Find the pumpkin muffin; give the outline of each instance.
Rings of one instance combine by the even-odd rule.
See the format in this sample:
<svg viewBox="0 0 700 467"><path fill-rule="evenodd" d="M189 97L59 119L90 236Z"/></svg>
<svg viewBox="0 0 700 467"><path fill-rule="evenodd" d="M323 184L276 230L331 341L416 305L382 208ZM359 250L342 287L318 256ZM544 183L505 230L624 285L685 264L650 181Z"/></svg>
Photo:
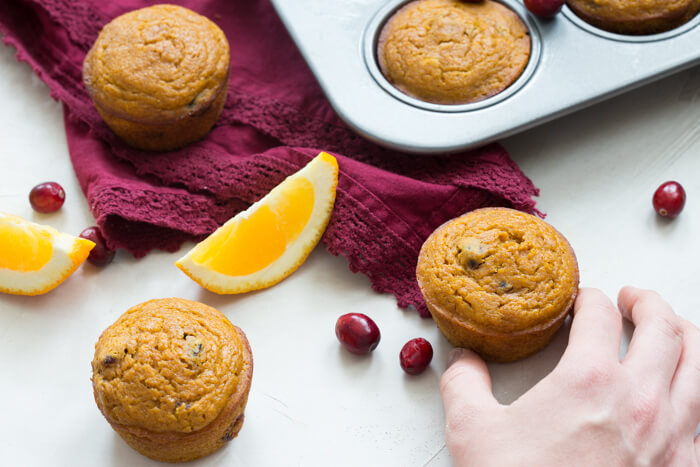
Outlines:
<svg viewBox="0 0 700 467"><path fill-rule="evenodd" d="M575 300L579 280L577 263L574 253L566 239L552 227L537 217L507 208L485 208L475 210L442 225L426 240L420 252L417 269L417 279L428 308L441 331L453 346L471 348L487 359L504 362L521 359L543 348L563 323Z"/></svg>
<svg viewBox="0 0 700 467"><path fill-rule="evenodd" d="M588 23L598 28L615 33L631 35L646 35L659 33L673 29L687 22L695 16L700 9L700 0L567 0L567 5L575 14Z"/></svg>
<svg viewBox="0 0 700 467"><path fill-rule="evenodd" d="M129 145L144 150L169 150L181 147L204 137L214 124L223 108L227 94L229 71L229 45L222 30L208 19L188 9L173 5L156 5L127 13L114 19L103 28L83 62L83 81L98 112L109 127Z"/></svg>
<svg viewBox="0 0 700 467"><path fill-rule="evenodd" d="M142 454L156 460L170 462L186 461L202 457L220 448L237 435L242 426L253 370L252 354L245 334L216 309L194 301L173 298L153 300L134 306L103 332L95 346L92 381L94 396L100 410L109 423L130 446Z"/></svg>
<svg viewBox="0 0 700 467"><path fill-rule="evenodd" d="M521 75L529 60L531 43L528 29L517 14L499 2L487 0L475 4L458 0L415 0L403 6L387 21L380 34L378 41L377 55L379 66L386 79L405 94L427 102L442 104L463 104L479 101L499 93L510 86Z"/></svg>

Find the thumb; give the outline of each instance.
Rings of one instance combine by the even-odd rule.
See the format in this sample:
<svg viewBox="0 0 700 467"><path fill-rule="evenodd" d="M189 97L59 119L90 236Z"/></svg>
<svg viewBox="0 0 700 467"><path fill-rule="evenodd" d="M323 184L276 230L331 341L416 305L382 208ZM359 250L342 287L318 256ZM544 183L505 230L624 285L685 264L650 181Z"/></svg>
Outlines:
<svg viewBox="0 0 700 467"><path fill-rule="evenodd" d="M485 363L476 353L468 349L455 348L450 354L447 368L440 379L440 390L443 401L448 431L455 432L460 432L467 428L471 421L483 413L500 405L492 394L490 374Z"/></svg>

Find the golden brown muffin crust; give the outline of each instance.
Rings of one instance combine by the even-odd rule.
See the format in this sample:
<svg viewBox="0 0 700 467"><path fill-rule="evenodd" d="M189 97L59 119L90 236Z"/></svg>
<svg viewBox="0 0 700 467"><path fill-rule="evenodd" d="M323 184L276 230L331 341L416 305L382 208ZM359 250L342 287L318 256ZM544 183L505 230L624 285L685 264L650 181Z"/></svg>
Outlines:
<svg viewBox="0 0 700 467"><path fill-rule="evenodd" d="M624 34L651 34L658 33L678 27L693 18L700 9L700 0L567 0L568 7L585 21L599 28L612 32Z"/></svg>
<svg viewBox="0 0 700 467"><path fill-rule="evenodd" d="M164 4L133 11L118 17L104 27L97 40L85 59L83 74L87 89L97 106L107 113L136 122L149 123L159 123L193 114L209 107L219 94L226 91L229 62L229 46L224 34L216 25L206 18L182 7Z"/></svg>
<svg viewBox="0 0 700 467"><path fill-rule="evenodd" d="M567 241L550 225L531 215L505 208L492 208L473 211L442 226L431 235L421 250L418 269L418 279L426 300L446 313L486 333L511 333L544 326L560 318L571 306L577 289L578 275L576 260Z"/></svg>
<svg viewBox="0 0 700 467"><path fill-rule="evenodd" d="M218 311L201 303L180 299L161 299L149 301L131 308L103 333L97 343L93 363L93 384L98 405L110 422L157 432L172 432L187 433L202 429L216 419L229 402L239 383L239 376L244 372L248 373L243 353L248 342L242 343L237 329Z"/></svg>
<svg viewBox="0 0 700 467"><path fill-rule="evenodd" d="M512 84L521 74L528 63L531 45L528 29L517 14L499 2L488 0L478 3L470 3L457 0L418 0L409 3L396 12L385 25L378 40L378 61L383 74L392 84L405 93L428 102L447 104L460 104L478 101L499 93Z"/></svg>

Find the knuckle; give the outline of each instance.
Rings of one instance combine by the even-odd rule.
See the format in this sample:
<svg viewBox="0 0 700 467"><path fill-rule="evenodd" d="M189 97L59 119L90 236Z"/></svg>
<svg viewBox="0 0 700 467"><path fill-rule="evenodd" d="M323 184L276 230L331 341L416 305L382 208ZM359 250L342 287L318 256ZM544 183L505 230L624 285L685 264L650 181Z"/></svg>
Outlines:
<svg viewBox="0 0 700 467"><path fill-rule="evenodd" d="M604 319L607 326L613 326L616 328L622 326L622 317L620 313L611 303L607 302L607 303L598 304L597 307L599 312L598 314Z"/></svg>
<svg viewBox="0 0 700 467"><path fill-rule="evenodd" d="M667 337L674 341L682 342L683 337L684 333L679 319L675 316L659 316L655 319L654 326L657 328Z"/></svg>
<svg viewBox="0 0 700 467"><path fill-rule="evenodd" d="M448 367L442 375L439 382L439 388L440 392L444 394L447 388L453 383L454 379L458 377L461 371L456 368L455 369L455 365Z"/></svg>
<svg viewBox="0 0 700 467"><path fill-rule="evenodd" d="M700 383L700 332L696 330L689 333L687 332L683 335L686 340L683 352L687 352L687 355L681 360L689 363L693 372L698 379L698 383Z"/></svg>
<svg viewBox="0 0 700 467"><path fill-rule="evenodd" d="M476 448L484 443L484 441L493 438L492 434L501 431L503 419L501 411L491 412L488 417L483 417L484 414L474 410L473 407L458 407L457 410L447 411L445 419L445 442L451 453L458 451L465 453Z"/></svg>
<svg viewBox="0 0 700 467"><path fill-rule="evenodd" d="M469 447L474 444L466 432L454 430L448 425L445 430L445 443L450 453L457 458L466 459L464 458L469 458Z"/></svg>
<svg viewBox="0 0 700 467"><path fill-rule="evenodd" d="M447 411L445 418L445 431L446 439L463 440L473 435L474 427L479 425L483 425L483 421L473 407L465 404L461 404L453 410Z"/></svg>
<svg viewBox="0 0 700 467"><path fill-rule="evenodd" d="M684 342L688 351L691 352L691 360L697 369L700 369L700 329L691 322L683 318L680 318L680 325L682 329Z"/></svg>
<svg viewBox="0 0 700 467"><path fill-rule="evenodd" d="M468 415L467 413L457 413L453 412L446 415L446 429L445 427L446 437L461 438L464 436L471 424L472 419Z"/></svg>
<svg viewBox="0 0 700 467"><path fill-rule="evenodd" d="M639 294L639 299L642 300L648 300L653 299L655 300L661 298L660 294L657 291L648 289L643 289Z"/></svg>
<svg viewBox="0 0 700 467"><path fill-rule="evenodd" d="M606 300L595 304L595 305L602 313L614 315L619 315L618 311L613 305L606 297Z"/></svg>
<svg viewBox="0 0 700 467"><path fill-rule="evenodd" d="M439 388L441 391L445 389L449 384L449 383L454 376L453 375L455 370L454 369L454 365L451 365L443 372L440 378L439 383Z"/></svg>
<svg viewBox="0 0 700 467"><path fill-rule="evenodd" d="M644 437L655 425L660 413L661 403L662 398L659 392L651 391L645 391L636 393L631 399L630 415L634 423L635 431L638 436Z"/></svg>
<svg viewBox="0 0 700 467"><path fill-rule="evenodd" d="M603 387L607 387L614 383L616 377L615 374L616 372L614 366L606 362L590 362L574 369L573 379L577 382L577 387L584 389L591 389Z"/></svg>
<svg viewBox="0 0 700 467"><path fill-rule="evenodd" d="M439 387L441 392L444 393L447 388L453 384L456 384L456 380L460 379L461 376L466 376L469 371L469 369L463 365L454 364L445 370L440 379L440 383Z"/></svg>
<svg viewBox="0 0 700 467"><path fill-rule="evenodd" d="M696 338L700 337L700 328L693 323L684 318L680 318L680 320L685 331L692 335Z"/></svg>
<svg viewBox="0 0 700 467"><path fill-rule="evenodd" d="M692 380L696 386L699 394L700 392L700 355L695 358L689 359L688 362L689 363L692 376ZM700 404L700 398L698 398L696 403Z"/></svg>
<svg viewBox="0 0 700 467"><path fill-rule="evenodd" d="M693 366L691 367L699 386L700 386L700 359L696 359L698 360L691 360L690 364ZM698 390L700 393L700 388Z"/></svg>
<svg viewBox="0 0 700 467"><path fill-rule="evenodd" d="M462 437L468 430L480 411L469 399L468 394L465 390L457 390L453 386L460 383L461 376L468 372L466 368L452 366L444 372L440 380L440 391L443 396L443 401L445 404L446 434L457 434ZM449 392L450 396L446 396Z"/></svg>

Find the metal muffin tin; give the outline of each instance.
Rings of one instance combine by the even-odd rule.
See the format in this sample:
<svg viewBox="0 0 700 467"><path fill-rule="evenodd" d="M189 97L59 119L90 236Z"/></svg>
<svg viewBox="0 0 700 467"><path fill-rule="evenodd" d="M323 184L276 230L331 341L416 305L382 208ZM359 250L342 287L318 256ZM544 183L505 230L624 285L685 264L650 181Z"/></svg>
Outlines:
<svg viewBox="0 0 700 467"><path fill-rule="evenodd" d="M562 13L552 20L544 20L531 15L519 0L499 0L517 13L530 30L532 49L528 65L519 79L503 92L479 102L461 105L444 105L427 103L411 97L394 88L380 72L376 58L376 41L384 23L395 11L410 0L346 0L342 1L298 0L271 0L278 13L337 113L349 125L367 138L385 146L414 153L450 152L477 146L518 132L654 80L700 63L700 15L681 27L664 33L646 36L626 36L603 31L587 24L565 6Z"/></svg>

